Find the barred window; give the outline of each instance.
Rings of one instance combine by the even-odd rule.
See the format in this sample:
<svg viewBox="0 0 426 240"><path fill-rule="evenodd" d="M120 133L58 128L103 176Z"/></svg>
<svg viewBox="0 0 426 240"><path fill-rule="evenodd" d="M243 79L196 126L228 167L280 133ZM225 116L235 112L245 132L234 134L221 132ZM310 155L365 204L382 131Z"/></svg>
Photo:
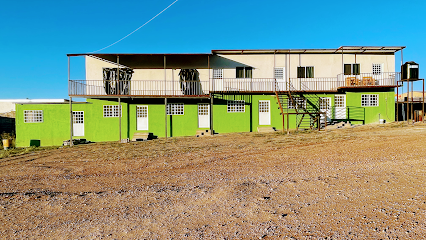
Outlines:
<svg viewBox="0 0 426 240"><path fill-rule="evenodd" d="M374 64L372 65L373 75L380 75L382 72L382 64Z"/></svg>
<svg viewBox="0 0 426 240"><path fill-rule="evenodd" d="M346 96L344 95L335 95L335 99L334 97L335 103L334 102L335 106L336 107L342 108L346 107Z"/></svg>
<svg viewBox="0 0 426 240"><path fill-rule="evenodd" d="M43 122L43 110L24 110L24 122L26 123Z"/></svg>
<svg viewBox="0 0 426 240"><path fill-rule="evenodd" d="M199 104L198 107L198 115L209 115L209 105L207 104Z"/></svg>
<svg viewBox="0 0 426 240"><path fill-rule="evenodd" d="M259 101L259 112L269 112L270 108L269 110L269 101Z"/></svg>
<svg viewBox="0 0 426 240"><path fill-rule="evenodd" d="M222 79L223 77L223 69L213 69L213 79Z"/></svg>
<svg viewBox="0 0 426 240"><path fill-rule="evenodd" d="M137 118L147 118L148 116L148 106L137 106Z"/></svg>
<svg viewBox="0 0 426 240"><path fill-rule="evenodd" d="M245 101L243 100L235 100L231 101L227 101L227 112L245 112Z"/></svg>
<svg viewBox="0 0 426 240"><path fill-rule="evenodd" d="M379 98L378 94L363 94L361 97L361 105L362 107L375 106L379 106L378 99L379 101Z"/></svg>
<svg viewBox="0 0 426 240"><path fill-rule="evenodd" d="M182 103L175 103L171 104L167 104L167 115L184 115L184 104Z"/></svg>
<svg viewBox="0 0 426 240"><path fill-rule="evenodd" d="M324 110L329 110L331 107L331 98L329 97L321 97L319 100L320 105L320 109L322 110L326 109Z"/></svg>
<svg viewBox="0 0 426 240"><path fill-rule="evenodd" d="M84 112L82 111L73 111L73 123L78 124L83 124L84 122Z"/></svg>
<svg viewBox="0 0 426 240"><path fill-rule="evenodd" d="M104 105L103 108L103 116L106 117L119 117L119 110L118 112L119 106L117 105Z"/></svg>
<svg viewBox="0 0 426 240"><path fill-rule="evenodd" d="M306 99L302 97L292 97L292 99L288 98L288 109L305 109L306 107Z"/></svg>

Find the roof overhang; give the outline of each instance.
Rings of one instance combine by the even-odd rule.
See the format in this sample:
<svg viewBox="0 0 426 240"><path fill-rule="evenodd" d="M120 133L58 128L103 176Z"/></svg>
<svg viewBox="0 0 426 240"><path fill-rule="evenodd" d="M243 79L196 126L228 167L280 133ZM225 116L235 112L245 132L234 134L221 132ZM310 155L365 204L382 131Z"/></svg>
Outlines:
<svg viewBox="0 0 426 240"><path fill-rule="evenodd" d="M188 68L207 69L209 64L209 57L212 54L120 54L114 53L116 54L67 54L67 56L85 56L92 57L114 64L120 63L120 67L128 67L134 69L160 69L165 68L169 69L176 68Z"/></svg>
<svg viewBox="0 0 426 240"><path fill-rule="evenodd" d="M280 49L258 50L252 50L248 49L244 50L212 50L212 54L343 54L392 54L405 48L405 46L343 46L336 49Z"/></svg>

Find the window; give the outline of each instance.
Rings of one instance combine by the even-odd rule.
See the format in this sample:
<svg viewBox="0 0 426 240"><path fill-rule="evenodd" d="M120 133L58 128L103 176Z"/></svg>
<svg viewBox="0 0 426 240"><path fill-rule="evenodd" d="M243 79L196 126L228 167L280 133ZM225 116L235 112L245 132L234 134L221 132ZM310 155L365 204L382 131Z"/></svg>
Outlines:
<svg viewBox="0 0 426 240"><path fill-rule="evenodd" d="M374 64L372 65L373 75L380 75L382 72L382 64Z"/></svg>
<svg viewBox="0 0 426 240"><path fill-rule="evenodd" d="M198 115L209 115L209 105L207 104L199 104L198 107Z"/></svg>
<svg viewBox="0 0 426 240"><path fill-rule="evenodd" d="M84 122L84 112L82 111L73 111L73 123L76 124L83 124Z"/></svg>
<svg viewBox="0 0 426 240"><path fill-rule="evenodd" d="M227 104L227 112L245 112L245 101L243 100L235 100L233 101L228 101Z"/></svg>
<svg viewBox="0 0 426 240"><path fill-rule="evenodd" d="M302 97L292 97L292 99L288 98L288 109L305 109L306 107L306 99Z"/></svg>
<svg viewBox="0 0 426 240"><path fill-rule="evenodd" d="M43 110L24 110L24 122L27 123L43 122Z"/></svg>
<svg viewBox="0 0 426 240"><path fill-rule="evenodd" d="M379 106L378 101L379 97L378 94L363 94L361 97L361 105L362 107L375 106Z"/></svg>
<svg viewBox="0 0 426 240"><path fill-rule="evenodd" d="M269 111L269 101L259 101L259 112L261 113L263 112L268 113Z"/></svg>
<svg viewBox="0 0 426 240"><path fill-rule="evenodd" d="M345 95L335 95L334 102L335 100L335 107L342 108L346 107L345 101L346 97Z"/></svg>
<svg viewBox="0 0 426 240"><path fill-rule="evenodd" d="M103 108L103 116L106 117L119 117L119 110L118 112L119 106L117 105L104 105Z"/></svg>
<svg viewBox="0 0 426 240"><path fill-rule="evenodd" d="M331 98L327 97L323 97L319 99L320 107L321 110L329 110L331 105Z"/></svg>
<svg viewBox="0 0 426 240"><path fill-rule="evenodd" d="M312 66L308 67L297 67L297 78L314 78L314 67Z"/></svg>
<svg viewBox="0 0 426 240"><path fill-rule="evenodd" d="M223 69L213 69L213 79L223 79Z"/></svg>
<svg viewBox="0 0 426 240"><path fill-rule="evenodd" d="M275 68L274 71L274 78L277 79L284 79L284 68L280 67L279 68Z"/></svg>
<svg viewBox="0 0 426 240"><path fill-rule="evenodd" d="M252 78L252 67L236 67L236 78Z"/></svg>
<svg viewBox="0 0 426 240"><path fill-rule="evenodd" d="M167 115L184 115L184 104L182 103L175 103L171 104L167 104Z"/></svg>
<svg viewBox="0 0 426 240"><path fill-rule="evenodd" d="M344 64L344 75L360 75L360 64Z"/></svg>
<svg viewBox="0 0 426 240"><path fill-rule="evenodd" d="M148 106L137 106L137 118L147 118L148 116Z"/></svg>

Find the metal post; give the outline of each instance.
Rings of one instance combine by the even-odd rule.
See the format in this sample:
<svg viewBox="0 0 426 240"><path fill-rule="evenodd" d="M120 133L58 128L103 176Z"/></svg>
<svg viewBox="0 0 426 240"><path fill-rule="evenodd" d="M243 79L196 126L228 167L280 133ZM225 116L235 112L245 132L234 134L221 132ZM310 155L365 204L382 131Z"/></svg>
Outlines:
<svg viewBox="0 0 426 240"><path fill-rule="evenodd" d="M399 122L399 88L398 79L396 83L397 87L397 93L396 108L397 108L396 111L396 121Z"/></svg>
<svg viewBox="0 0 426 240"><path fill-rule="evenodd" d="M209 108L210 112L210 134L213 135L214 135L213 128L213 106L214 96L211 92L210 94L210 101L211 99L210 106L210 110Z"/></svg>
<svg viewBox="0 0 426 240"><path fill-rule="evenodd" d="M121 133L122 132L121 125L121 99L122 98L118 97L118 108L119 124L119 143L121 143L122 136Z"/></svg>
<svg viewBox="0 0 426 240"><path fill-rule="evenodd" d="M424 111L424 79L422 79L422 96L423 94L422 99L422 123L424 123L424 114L425 116Z"/></svg>
<svg viewBox="0 0 426 240"><path fill-rule="evenodd" d="M167 95L167 89L166 74L166 57L164 54L164 79L165 87L164 91L165 89L164 95Z"/></svg>
<svg viewBox="0 0 426 240"><path fill-rule="evenodd" d="M409 114L410 110L409 105L409 82L407 79L407 93L406 97L407 101L406 100L407 106L407 110L406 108L407 114L407 124L409 124Z"/></svg>
<svg viewBox="0 0 426 240"><path fill-rule="evenodd" d="M167 140L167 98L163 99L165 100L164 105L165 103L165 137Z"/></svg>
<svg viewBox="0 0 426 240"><path fill-rule="evenodd" d="M73 136L73 120L72 103L72 98L70 95L70 147L73 146L73 140L72 142ZM70 82L70 56L68 56L68 78L69 88L71 87Z"/></svg>
<svg viewBox="0 0 426 240"><path fill-rule="evenodd" d="M70 97L70 147L73 146L73 118L72 103L72 97Z"/></svg>
<svg viewBox="0 0 426 240"><path fill-rule="evenodd" d="M413 103L414 99L413 98L414 92L413 88L414 84L414 80L411 85L411 113L412 119L412 123L413 125L415 120L414 117L414 101Z"/></svg>
<svg viewBox="0 0 426 240"><path fill-rule="evenodd" d="M208 75L209 87L209 91L212 91L212 82L210 78L210 55L208 55Z"/></svg>

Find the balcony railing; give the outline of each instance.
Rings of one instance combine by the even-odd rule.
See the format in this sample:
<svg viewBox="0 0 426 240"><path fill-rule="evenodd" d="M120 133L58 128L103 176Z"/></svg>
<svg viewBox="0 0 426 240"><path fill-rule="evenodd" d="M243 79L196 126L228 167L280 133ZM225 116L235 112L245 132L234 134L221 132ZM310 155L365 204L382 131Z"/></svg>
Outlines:
<svg viewBox="0 0 426 240"><path fill-rule="evenodd" d="M118 81L112 80L69 80L69 96L109 96L113 95L126 96L194 96L209 95L209 81L188 81L182 82L176 81L154 80L122 80Z"/></svg>
<svg viewBox="0 0 426 240"><path fill-rule="evenodd" d="M389 72L380 74L364 73L357 75L348 75L340 74L336 77L322 78L291 78L288 80L284 79L264 78L214 78L209 81L197 81L143 80L122 80L118 81L112 80L69 80L69 96L108 96L112 95L129 96L198 96L207 95L211 92L233 93L234 92L258 92L291 91L336 91L340 88L345 87L368 87L395 86L400 78L400 73L396 72Z"/></svg>

